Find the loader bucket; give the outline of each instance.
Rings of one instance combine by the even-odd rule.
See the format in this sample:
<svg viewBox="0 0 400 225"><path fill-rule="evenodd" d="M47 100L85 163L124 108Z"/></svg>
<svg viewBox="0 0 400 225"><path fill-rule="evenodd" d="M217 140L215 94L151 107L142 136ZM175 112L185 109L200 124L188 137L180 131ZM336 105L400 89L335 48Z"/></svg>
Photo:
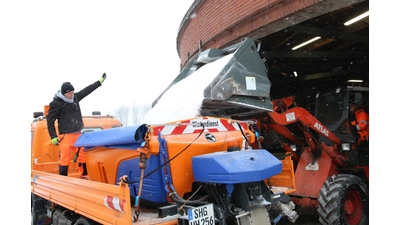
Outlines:
<svg viewBox="0 0 400 225"><path fill-rule="evenodd" d="M203 76L212 77L211 81L204 88L203 98L200 103L199 114L194 116L209 116L230 117L234 119L241 119L252 118L257 113L264 113L272 110L272 104L270 100L270 90L271 84L267 76L267 69L258 52L259 47L254 40L247 38L241 42L224 49L209 49L199 53L198 57L190 62L153 104L153 108L163 96L172 87L190 76L194 76L201 71L202 67L208 64L216 63L220 60L225 62L211 71L216 74L208 75ZM185 97L188 93L180 93Z"/></svg>

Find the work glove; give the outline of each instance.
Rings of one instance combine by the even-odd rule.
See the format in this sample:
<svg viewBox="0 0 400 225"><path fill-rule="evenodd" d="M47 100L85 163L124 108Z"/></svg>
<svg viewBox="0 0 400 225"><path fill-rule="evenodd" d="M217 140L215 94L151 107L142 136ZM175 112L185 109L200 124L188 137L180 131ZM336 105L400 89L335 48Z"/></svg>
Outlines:
<svg viewBox="0 0 400 225"><path fill-rule="evenodd" d="M57 137L52 139L51 138L51 142L55 145L58 145L59 141Z"/></svg>
<svg viewBox="0 0 400 225"><path fill-rule="evenodd" d="M352 133L357 134L358 131L356 126L351 126L351 129Z"/></svg>
<svg viewBox="0 0 400 225"><path fill-rule="evenodd" d="M99 83L103 83L103 82L106 78L106 73L103 73L102 78L101 77L99 81L101 82Z"/></svg>

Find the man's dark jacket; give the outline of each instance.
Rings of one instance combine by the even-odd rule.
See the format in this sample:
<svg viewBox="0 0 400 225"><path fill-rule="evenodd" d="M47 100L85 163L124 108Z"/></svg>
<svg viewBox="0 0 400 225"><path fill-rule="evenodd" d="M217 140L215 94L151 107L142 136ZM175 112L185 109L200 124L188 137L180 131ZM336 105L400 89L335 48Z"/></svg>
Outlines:
<svg viewBox="0 0 400 225"><path fill-rule="evenodd" d="M48 131L51 139L58 137L56 132L55 125L55 120L58 120L58 128L59 134L64 134L78 132L84 127L81 111L79 103L82 99L88 95L101 86L100 80L86 87L80 91L74 93L73 103L68 103L64 101L59 97L55 96L50 104L49 111L47 116L47 121Z"/></svg>

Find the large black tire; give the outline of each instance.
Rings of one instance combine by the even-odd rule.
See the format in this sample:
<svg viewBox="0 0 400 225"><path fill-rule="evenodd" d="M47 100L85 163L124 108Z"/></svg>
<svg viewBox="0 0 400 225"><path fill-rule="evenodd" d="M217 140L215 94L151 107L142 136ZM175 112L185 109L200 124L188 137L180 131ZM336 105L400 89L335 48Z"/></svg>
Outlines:
<svg viewBox="0 0 400 225"><path fill-rule="evenodd" d="M326 225L367 225L369 221L368 217L369 197L369 192L367 186L359 177L348 174L340 174L332 176L324 182L322 189L320 191L320 195L318 199L318 206L317 211L319 215L319 220L321 224Z"/></svg>
<svg viewBox="0 0 400 225"><path fill-rule="evenodd" d="M74 224L75 225L98 225L100 224L96 222L84 217L80 217Z"/></svg>
<svg viewBox="0 0 400 225"><path fill-rule="evenodd" d="M31 193L31 223L32 225L43 224L50 224L50 218L47 217L47 211L45 207L45 199L35 195L36 194Z"/></svg>

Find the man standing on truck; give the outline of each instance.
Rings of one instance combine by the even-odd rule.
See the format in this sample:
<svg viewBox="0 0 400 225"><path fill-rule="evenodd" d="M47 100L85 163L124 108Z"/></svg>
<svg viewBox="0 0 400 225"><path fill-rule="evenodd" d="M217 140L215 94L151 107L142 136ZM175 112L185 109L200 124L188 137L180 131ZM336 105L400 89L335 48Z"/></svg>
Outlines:
<svg viewBox="0 0 400 225"><path fill-rule="evenodd" d="M363 107L357 105L354 102L350 103L349 108L350 112L354 115L354 119L351 123L356 134L357 134L358 140L358 144L359 144L365 141L368 141L369 135L369 116L365 111Z"/></svg>
<svg viewBox="0 0 400 225"><path fill-rule="evenodd" d="M74 147L75 142L81 134L81 131L84 126L79 102L99 87L100 87L106 78L106 73L104 73L101 78L97 81L78 92L74 92L74 88L70 82L64 82L61 87L61 89L57 91L51 103L50 102L47 118L47 125L49 134L51 138L51 142L55 145L59 145L59 174L61 175L68 176L68 167L70 163L70 151L73 151L75 154L79 154L77 160L83 177L87 175L85 155L82 148L78 152L78 148ZM58 136L56 131L55 124L56 119L58 122Z"/></svg>

